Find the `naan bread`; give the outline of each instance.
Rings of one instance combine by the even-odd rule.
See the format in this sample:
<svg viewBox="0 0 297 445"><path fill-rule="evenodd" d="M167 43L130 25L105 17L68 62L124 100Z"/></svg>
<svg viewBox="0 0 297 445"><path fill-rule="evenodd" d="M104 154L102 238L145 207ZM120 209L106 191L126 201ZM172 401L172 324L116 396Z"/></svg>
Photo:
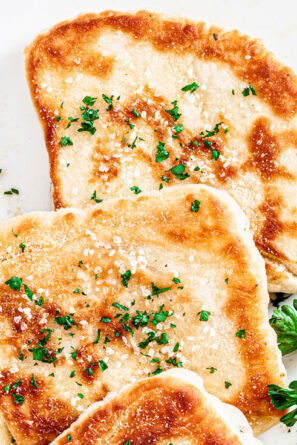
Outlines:
<svg viewBox="0 0 297 445"><path fill-rule="evenodd" d="M204 389L202 379L192 372L178 369L165 372L157 377L141 380L124 388L121 392L107 397L102 402L98 402L90 406L69 429L50 445L62 445L74 443L78 445L92 444L97 445L120 445L124 444L135 445L141 445L150 443L161 445L172 443L176 445L205 445L209 444L232 445L261 445L254 437L246 419L240 411L231 405L225 404L215 397L208 394Z"/></svg>
<svg viewBox="0 0 297 445"><path fill-rule="evenodd" d="M95 202L92 196L102 199L133 194L130 187L137 187L143 191L157 190L160 183L165 187L182 183L204 183L228 191L242 208L249 219L256 243L265 259L270 291L297 292L297 189L296 184L297 162L297 84L295 74L288 68L282 65L256 40L252 40L236 31L225 31L219 28L181 18L170 18L142 11L135 14L108 11L98 15L90 14L58 25L47 33L39 36L27 50L26 61L27 75L33 101L43 126L50 162L50 171L53 184L53 198L56 208L71 206L82 207ZM79 110L85 96L97 97L96 103L88 109L99 109L98 116L91 111ZM67 118L80 119L71 123Z"/></svg>
<svg viewBox="0 0 297 445"><path fill-rule="evenodd" d="M285 385L285 372L279 356L275 334L268 322L268 297L264 263L252 240L246 219L235 201L224 192L201 185L186 185L141 195L135 198L109 200L85 210L73 209L31 214L13 219L3 224L0 230L0 409L17 443L24 445L46 445L68 427L91 403L102 400L107 394L139 379L176 367L188 368L202 377L207 391L242 410L257 434L276 424L283 413L275 410L269 401L267 384ZM24 397L23 404L14 402L20 397Z"/></svg>

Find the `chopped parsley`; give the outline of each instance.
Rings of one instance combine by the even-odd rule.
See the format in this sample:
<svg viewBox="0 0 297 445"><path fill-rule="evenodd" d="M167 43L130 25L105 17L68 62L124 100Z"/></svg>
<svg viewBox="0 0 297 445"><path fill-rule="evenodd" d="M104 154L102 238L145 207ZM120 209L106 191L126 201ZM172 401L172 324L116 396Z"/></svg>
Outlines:
<svg viewBox="0 0 297 445"><path fill-rule="evenodd" d="M172 107L174 108L165 110L165 112L169 114L172 118L175 122L176 121L180 118L181 114L180 115L179 110L177 104L177 102L176 100L170 103L174 106Z"/></svg>
<svg viewBox="0 0 297 445"><path fill-rule="evenodd" d="M102 199L97 198L96 190L95 190L92 195L90 199L91 200L93 200L97 203L99 203L103 201Z"/></svg>
<svg viewBox="0 0 297 445"><path fill-rule="evenodd" d="M68 137L64 136L62 138L61 136L61 141L60 143L61 147L72 146L73 144L72 140Z"/></svg>
<svg viewBox="0 0 297 445"><path fill-rule="evenodd" d="M19 246L20 250L21 248L22 254L24 251L26 246L24 245L26 244L20 243Z"/></svg>
<svg viewBox="0 0 297 445"><path fill-rule="evenodd" d="M157 295L157 296L161 293L171 290L171 287L160 288L158 287L153 283L151 283L152 287L152 296Z"/></svg>
<svg viewBox="0 0 297 445"><path fill-rule="evenodd" d="M111 318L107 317L102 317L100 321L104 323L110 323L111 322Z"/></svg>
<svg viewBox="0 0 297 445"><path fill-rule="evenodd" d="M218 34L214 33L213 32L213 37L216 42L218 39Z"/></svg>
<svg viewBox="0 0 297 445"><path fill-rule="evenodd" d="M191 204L191 211L197 213L200 207L200 201L196 200L194 200Z"/></svg>
<svg viewBox="0 0 297 445"><path fill-rule="evenodd" d="M54 318L54 321L58 324L64 326L64 329L67 330L71 328L75 325L78 326L77 322L74 320L73 319L71 316L68 315L63 317L58 317Z"/></svg>
<svg viewBox="0 0 297 445"><path fill-rule="evenodd" d="M55 119L57 122L60 122L61 118L61 116L56 116Z"/></svg>
<svg viewBox="0 0 297 445"><path fill-rule="evenodd" d="M71 436L69 433L66 437L68 444L71 440Z"/></svg>
<svg viewBox="0 0 297 445"><path fill-rule="evenodd" d="M137 186L133 186L129 189L132 191L134 191L134 194L138 194L142 192L142 190Z"/></svg>
<svg viewBox="0 0 297 445"><path fill-rule="evenodd" d="M240 329L236 334L236 337L245 339L246 337L246 331L244 329Z"/></svg>
<svg viewBox="0 0 297 445"><path fill-rule="evenodd" d="M112 104L113 98L115 96L111 95L110 98L104 94L102 94L102 97L104 101L108 104L109 104L108 109L107 107L106 111L109 111L113 109L113 102Z"/></svg>
<svg viewBox="0 0 297 445"><path fill-rule="evenodd" d="M92 343L94 344L98 344L98 343L100 339L100 335L101 331L99 328L97 331L97 336L94 342Z"/></svg>
<svg viewBox="0 0 297 445"><path fill-rule="evenodd" d="M200 316L199 320L202 321L208 321L209 317L212 314L208 311L205 311L203 310L199 312L198 311L197 316L201 315Z"/></svg>
<svg viewBox="0 0 297 445"><path fill-rule="evenodd" d="M139 118L141 115L142 114L137 113L134 107L131 112L135 118Z"/></svg>
<svg viewBox="0 0 297 445"><path fill-rule="evenodd" d="M99 365L101 372L104 372L108 367L104 360L99 360Z"/></svg>
<svg viewBox="0 0 297 445"><path fill-rule="evenodd" d="M181 89L181 90L185 92L190 91L190 93L192 93L196 91L199 87L199 86L196 82L192 82L192 83L185 86Z"/></svg>
<svg viewBox="0 0 297 445"><path fill-rule="evenodd" d="M11 188L10 190L6 191L4 191L4 195L12 195L14 194L19 195L19 190L15 188Z"/></svg>
<svg viewBox="0 0 297 445"><path fill-rule="evenodd" d="M182 124L178 124L177 126L173 127L173 128L175 132L172 136L173 139L178 139L178 134L182 132L184 129Z"/></svg>
<svg viewBox="0 0 297 445"><path fill-rule="evenodd" d="M252 94L252 95L256 96L257 94L253 86L251 85L247 86L249 87L244 88L242 92L243 96L245 96L245 97L250 95L250 91Z"/></svg>
<svg viewBox="0 0 297 445"><path fill-rule="evenodd" d="M131 276L131 270L127 270L124 274L121 275L122 281L123 286L127 288L128 286L128 281L130 280Z"/></svg>
<svg viewBox="0 0 297 445"><path fill-rule="evenodd" d="M82 99L83 103L84 103L88 106L93 106L95 103L97 99L97 97L85 96L83 100Z"/></svg>
<svg viewBox="0 0 297 445"><path fill-rule="evenodd" d="M169 170L166 171L171 171L175 177L181 180L183 180L191 176L187 173L185 173L186 168L185 165L181 164L180 164L173 167ZM163 180L163 177L162 178Z"/></svg>
<svg viewBox="0 0 297 445"><path fill-rule="evenodd" d="M32 372L31 385L31 386L37 389L38 388L34 374Z"/></svg>
<svg viewBox="0 0 297 445"><path fill-rule="evenodd" d="M213 367L209 367L205 369L209 370L210 374L214 374L217 370L218 369Z"/></svg>
<svg viewBox="0 0 297 445"><path fill-rule="evenodd" d="M159 141L159 143L157 147L157 151L155 159L156 162L161 162L168 158L169 156L169 152L164 149L165 145L165 143Z"/></svg>
<svg viewBox="0 0 297 445"><path fill-rule="evenodd" d="M12 277L4 283L7 285L9 285L9 286L12 290L19 291L21 287L22 283L22 279L17 277Z"/></svg>
<svg viewBox="0 0 297 445"><path fill-rule="evenodd" d="M180 279L176 278L172 278L174 279L172 280L175 284L179 284L181 282Z"/></svg>
<svg viewBox="0 0 297 445"><path fill-rule="evenodd" d="M231 386L233 385L229 382L227 381L225 381L225 382L225 388L227 389Z"/></svg>

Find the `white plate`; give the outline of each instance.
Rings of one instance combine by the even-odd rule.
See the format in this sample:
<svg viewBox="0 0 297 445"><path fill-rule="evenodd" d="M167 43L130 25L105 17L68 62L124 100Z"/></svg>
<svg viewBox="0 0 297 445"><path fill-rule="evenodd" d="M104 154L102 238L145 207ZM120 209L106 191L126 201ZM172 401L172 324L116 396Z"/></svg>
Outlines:
<svg viewBox="0 0 297 445"><path fill-rule="evenodd" d="M0 102L1 106L0 129L0 166L3 170L0 176L0 221L15 215L36 210L50 210L50 185L47 155L41 130L31 103L25 79L23 59L23 49L41 31L59 22L85 12L98 12L106 8L123 10L150 9L202 18L216 24L226 24L230 29L234 27L255 37L261 37L267 46L285 63L297 71L297 0L158 0L129 0L101 2L96 0L15 0L0 0ZM297 445L297 427L289 433L285 426L279 425L260 437L265 445ZM289 380L297 379L297 353L285 359ZM12 187L19 189L20 195L4 196L3 192Z"/></svg>

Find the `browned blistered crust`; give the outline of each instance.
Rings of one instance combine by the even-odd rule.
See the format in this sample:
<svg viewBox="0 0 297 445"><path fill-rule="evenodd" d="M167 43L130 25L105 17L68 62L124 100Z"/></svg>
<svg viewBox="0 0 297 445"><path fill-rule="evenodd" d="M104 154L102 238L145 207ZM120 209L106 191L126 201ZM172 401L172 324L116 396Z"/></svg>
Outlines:
<svg viewBox="0 0 297 445"><path fill-rule="evenodd" d="M251 224L256 243L264 257L274 260L275 268L269 267L269 283L277 282L278 290L286 289L288 270L292 272L295 280L296 256L287 257L286 249L279 246L283 239L297 236L296 226L293 222L293 209L286 211L281 203L282 182L290 188L296 181L294 166L289 172L290 162L284 167L280 159L287 147L297 148L297 138L295 129L280 132L269 127L274 117L290 124L296 115L297 107L297 86L296 75L287 67L278 62L271 53L266 50L261 43L235 31L226 31L214 26L209 27L203 22L196 23L186 19L167 18L158 14L141 11L134 14L108 11L100 14L88 14L57 25L48 32L37 37L26 51L26 71L32 99L42 124L49 156L51 177L53 184L53 199L56 209L73 205L71 193L66 196L59 161L61 154L60 137L61 128L65 128L64 117L60 123L55 120L53 105L45 99L39 83L41 73L54 71L64 79L74 73L85 73L106 81L111 74L116 61L110 56L104 56L93 49L96 39L107 30L122 31L137 41L149 42L159 54L191 55L204 62L215 62L230 69L237 78L255 88L258 99L269 106L269 116L256 116L247 138L247 158L240 166L220 160L209 162L209 151L201 143L199 148L188 145L195 135L187 134L187 128L179 134L179 141L183 146L171 150L172 160L178 158L185 164L194 149L196 157L207 163L215 179L210 184L229 191L231 181L239 182L246 174L251 173L259 180L265 197L264 201L250 210ZM133 94L124 106L120 104L106 116L107 125L124 130L126 120L132 118L131 109L135 108L138 113L146 112L146 125L155 130L159 140L163 140L167 129L174 124L172 118L164 111L168 105L168 98L155 95L148 85L143 85L143 95ZM114 184L122 173L115 157L111 156L105 137L94 139L91 158L92 163L87 182L100 192L105 183ZM150 169L154 183L159 182L162 174L162 164L157 162L144 150L137 149L137 160ZM215 136L212 140L223 155L228 144L228 136L220 131L219 138ZM192 172L187 182L202 183L201 172ZM163 186L178 184L179 180L169 173L170 183ZM229 128L232 134L232 125L222 113L221 119ZM278 202L280 212L268 203ZM278 196L272 189L271 184L277 184ZM278 264L285 264L284 271L278 268ZM85 200L77 205L93 204ZM240 196L234 194L235 199L241 204ZM99 164L104 164L104 171L100 171ZM218 41L213 38L214 33L219 36ZM125 147L123 139L119 138L121 145ZM156 112L160 115L163 123L156 116Z"/></svg>
<svg viewBox="0 0 297 445"><path fill-rule="evenodd" d="M95 443L97 439L106 440L110 438L113 444L123 444L130 440L131 444L140 445L152 443L161 444L180 439L189 440L191 444L204 445L239 445L239 440L209 406L206 406L204 395L193 385L170 376L162 378L155 378L137 383L103 406L95 409L89 417L82 420L71 428L71 441L79 445ZM55 445L67 445L67 432L60 438L56 440Z"/></svg>
<svg viewBox="0 0 297 445"><path fill-rule="evenodd" d="M276 354L276 345L266 317L268 299L263 264L251 240L245 241L246 231L239 232L234 218L241 213L237 206L232 214L230 208L216 196L220 192L201 186L189 185L184 187L176 187L131 199L109 200L87 210L62 210L58 212L33 214L17 218L6 223L0 234L0 275L2 279L0 286L0 326L4 326L0 338L0 357L5 352L6 361L1 366L0 391L0 407L12 432L31 439L30 444L46 445L71 424L80 413L63 397L66 389L58 390L64 383L74 397L83 389L71 387L70 371L75 370L76 379L89 389L82 402L89 404L102 399L118 385L126 384L131 375L137 378L146 376L145 367L153 373L155 366L149 360L144 365L136 354L129 340L125 345L120 335L127 334L114 317L117 312L111 305L116 301L130 306L130 300L136 300L133 309L157 312L161 305L178 313L182 320L173 334L180 343L184 339L188 358L187 367L202 374L205 382L206 389L242 410L252 425L256 433L260 433L278 421L282 413L274 409L269 400L267 385L271 383L284 385ZM214 309L212 316L217 318L216 329L228 319L227 328L231 330L227 344L215 351L222 365L228 363L229 369L221 383L222 393L212 387L219 377L220 371L212 375L204 369L213 363L207 363L213 340L219 344L222 334L217 331L214 340L206 336L197 351L188 350L188 335L195 335L203 326L196 315L203 298L212 286L212 282L200 289L199 295L189 291L194 276L203 279L202 268L209 270L209 252L218 262L212 272L213 279L223 269L219 293L224 302L220 310ZM74 310L76 323L84 322L93 329L89 336L83 327L71 329L77 334L71 339L77 350L77 360L70 366L62 355L54 368L47 363L44 369L29 362L18 360L20 350L25 346L24 355L31 357L27 344L36 345L46 334L40 335L41 327L52 327L55 331L47 345L53 351L59 347L58 337L62 337L62 347L69 337L53 320L57 313L65 317L70 311ZM147 307L140 291L141 285L148 289L154 281L160 288L168 286L173 276L166 263L174 260L178 266L181 261L187 263L187 270L180 274L181 283L186 286L181 290L173 286L168 296L164 292ZM128 291L123 287L116 261L127 257L130 247L137 252L140 247L150 252L146 257L149 265L144 269L138 268L130 281ZM127 353L129 357L122 363L120 373L114 378L115 367L111 365L102 374L97 363L106 353L101 344L92 344L100 327L102 340L107 334L118 358ZM30 303L21 293L13 291L4 282L12 276L21 276L35 295L40 287L50 292L42 308ZM11 395L4 392L6 384L15 382L19 377L22 381L18 390L25 393L24 406L13 403ZM16 317L20 315L19 307L23 305L31 307L31 319L25 318L26 330L22 328ZM237 391L224 390L224 379L229 380L232 371L239 386ZM96 235L97 240L111 245L108 249L97 247L85 230ZM195 247L200 267L196 269L188 257ZM97 278L105 286L97 291L94 276L96 266L101 266ZM95 363L92 376L83 371L88 365L90 355ZM27 385L33 371L36 375L38 390ZM202 202L198 213L191 211L191 204L195 198ZM21 368L16 374L10 371L13 356ZM73 293L75 288L85 289L87 282L91 290L85 295ZM230 352L231 356L226 358L226 348L235 341L236 352ZM122 254L113 240L115 235L121 237ZM237 339L235 335L242 328L246 333L245 340ZM111 323L100 322L101 317L111 317ZM92 249L93 255L85 257L84 249ZM20 241L27 246L22 254L19 247ZM219 291L215 286L209 298ZM231 361L233 356L237 362L235 368ZM41 324L46 313L47 324ZM78 267L79 260L84 260L83 266ZM140 368L144 373L133 375ZM56 378L48 377L51 372L56 374ZM134 332L136 342L140 331ZM182 315L185 311L188 315L184 321ZM115 330L119 331L120 337L115 337ZM116 255L108 255L115 248ZM114 279L113 284L108 284L108 279ZM34 280L26 281L31 274ZM227 274L228 285L224 282ZM78 273L85 278L80 280ZM25 396L29 389L30 397Z"/></svg>
<svg viewBox="0 0 297 445"><path fill-rule="evenodd" d="M163 20L156 14L141 11L135 14L115 12L111 11L98 14L88 14L80 16L76 19L58 24L47 33L37 37L27 50L26 66L28 80L32 98L44 129L49 154L51 169L51 176L54 186L54 203L56 208L65 206L59 194L59 178L56 174L55 164L57 147L53 145L55 130L58 125L52 115L40 101L38 88L36 91L35 77L37 72L46 65L57 70L61 67L70 71L78 65L74 62L75 56L80 57L81 63L80 69L102 77L106 76L111 68L113 61L90 56L83 51L84 47L107 27L122 31L130 34L136 39L148 40L158 51L172 51L178 53L191 53L203 60L219 61L228 65L240 79L254 86L258 94L274 111L278 115L288 120L297 114L297 82L296 77L292 70L275 61L272 55L266 51L258 40L252 40L236 31L223 32L217 27L207 27L203 22L195 24L186 19L181 22L169 20ZM213 32L220 35L219 41L214 41ZM247 61L244 57L248 53L252 58ZM262 165L256 165L261 169Z"/></svg>

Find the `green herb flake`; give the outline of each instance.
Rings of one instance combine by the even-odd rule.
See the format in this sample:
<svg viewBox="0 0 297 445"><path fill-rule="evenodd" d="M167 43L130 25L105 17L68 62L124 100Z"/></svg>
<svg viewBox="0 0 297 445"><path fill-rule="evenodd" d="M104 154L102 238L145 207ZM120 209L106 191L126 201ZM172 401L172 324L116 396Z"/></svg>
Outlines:
<svg viewBox="0 0 297 445"><path fill-rule="evenodd" d="M190 91L190 93L192 93L196 91L199 87L197 83L196 82L192 82L192 83L185 86L181 89L181 90L185 92Z"/></svg>
<svg viewBox="0 0 297 445"><path fill-rule="evenodd" d="M97 203L101 203L103 200L102 199L98 199L97 197L96 190L95 190L92 195L90 199L91 200L93 200Z"/></svg>
<svg viewBox="0 0 297 445"><path fill-rule="evenodd" d="M244 329L240 329L236 334L236 337L240 338L241 340L241 338L245 339L246 337L246 331Z"/></svg>
<svg viewBox="0 0 297 445"><path fill-rule="evenodd" d="M124 287L128 288L128 281L130 280L131 276L131 270L127 270L124 274L121 275L122 281L121 281Z"/></svg>
<svg viewBox="0 0 297 445"><path fill-rule="evenodd" d="M217 368L212 367L208 367L205 369L209 370L210 374L214 374L217 370Z"/></svg>
<svg viewBox="0 0 297 445"><path fill-rule="evenodd" d="M107 317L102 317L100 321L104 323L110 323L111 322L111 318Z"/></svg>
<svg viewBox="0 0 297 445"><path fill-rule="evenodd" d="M38 388L34 374L32 372L31 385L31 386L37 389Z"/></svg>
<svg viewBox="0 0 297 445"><path fill-rule="evenodd" d="M107 107L106 111L109 111L113 109L113 102L112 104L113 98L114 96L112 95L109 97L104 94L102 94L102 97L104 101L108 104L109 104L108 109Z"/></svg>
<svg viewBox="0 0 297 445"><path fill-rule="evenodd" d="M159 141L159 143L157 147L157 151L155 159L156 162L161 162L165 160L169 157L169 152L164 149L165 145L165 143Z"/></svg>
<svg viewBox="0 0 297 445"><path fill-rule="evenodd" d="M173 350L173 352L177 352L179 349L179 343L177 342L174 347Z"/></svg>
<svg viewBox="0 0 297 445"><path fill-rule="evenodd" d="M141 114L137 113L134 107L131 112L135 118L137 118L141 117Z"/></svg>
<svg viewBox="0 0 297 445"><path fill-rule="evenodd" d="M233 385L229 382L227 381L225 381L225 382L225 388L227 389L231 386Z"/></svg>
<svg viewBox="0 0 297 445"><path fill-rule="evenodd" d="M172 107L174 108L165 110L165 112L169 114L172 118L175 122L176 121L180 118L181 114L180 115L179 110L177 104L177 102L176 100L170 103L174 106Z"/></svg>
<svg viewBox="0 0 297 445"><path fill-rule="evenodd" d="M22 279L17 277L12 277L4 283L7 285L9 285L9 286L12 290L19 291L21 287L22 283Z"/></svg>
<svg viewBox="0 0 297 445"><path fill-rule="evenodd" d="M191 211L197 213L200 207L200 201L196 200L194 200L191 204Z"/></svg>
<svg viewBox="0 0 297 445"><path fill-rule="evenodd" d="M99 365L101 372L104 372L108 367L104 360L99 360Z"/></svg>
<svg viewBox="0 0 297 445"><path fill-rule="evenodd" d="M73 325L78 326L77 322L74 320L73 319L71 316L68 315L63 317L58 317L54 318L54 321L59 325L64 326L64 329L67 330L71 328L72 328Z"/></svg>
<svg viewBox="0 0 297 445"><path fill-rule="evenodd" d="M198 311L197 316L200 316L199 320L202 321L208 321L209 317L212 314L208 311L203 310L199 312Z"/></svg>
<svg viewBox="0 0 297 445"><path fill-rule="evenodd" d="M136 195L142 192L142 190L137 186L133 186L129 189L132 191L134 191L134 195L135 193Z"/></svg>
<svg viewBox="0 0 297 445"><path fill-rule="evenodd" d="M81 393L79 393L77 394L80 399L83 399L84 397L85 396Z"/></svg>
<svg viewBox="0 0 297 445"><path fill-rule="evenodd" d="M62 138L61 136L61 141L60 143L61 147L72 146L73 144L72 140L68 137L64 136Z"/></svg>
<svg viewBox="0 0 297 445"><path fill-rule="evenodd" d="M217 41L219 37L218 38L218 34L214 33L213 32L213 37L215 41Z"/></svg>
<svg viewBox="0 0 297 445"><path fill-rule="evenodd" d="M57 122L60 122L61 118L61 116L56 116L55 119Z"/></svg>
<svg viewBox="0 0 297 445"><path fill-rule="evenodd" d="M167 171L171 171L175 177L181 180L183 180L191 176L187 173L185 173L186 168L185 165L181 164L180 164L173 167L169 170Z"/></svg>
<svg viewBox="0 0 297 445"><path fill-rule="evenodd" d="M172 280L175 284L179 284L181 282L180 279L176 278L172 278L174 279Z"/></svg>
<svg viewBox="0 0 297 445"><path fill-rule="evenodd" d="M72 378L75 376L75 370L72 370L69 377Z"/></svg>
<svg viewBox="0 0 297 445"><path fill-rule="evenodd" d="M21 248L22 254L24 251L26 246L24 245L26 244L20 243L19 246L20 250Z"/></svg>
<svg viewBox="0 0 297 445"><path fill-rule="evenodd" d="M88 106L93 106L95 103L97 99L97 97L85 96L83 100L82 99L83 103L84 103Z"/></svg>
<svg viewBox="0 0 297 445"><path fill-rule="evenodd" d="M10 190L6 191L4 191L4 195L12 195L14 194L19 195L19 190L15 188L11 188Z"/></svg>
<svg viewBox="0 0 297 445"><path fill-rule="evenodd" d="M158 287L153 283L151 283L152 289L152 296L157 295L157 296L161 293L167 292L167 291L171 290L171 287L160 288Z"/></svg>
<svg viewBox="0 0 297 445"><path fill-rule="evenodd" d="M71 440L71 436L69 433L66 437L68 444Z"/></svg>
<svg viewBox="0 0 297 445"><path fill-rule="evenodd" d="M98 343L100 339L101 330L99 328L97 331L97 336L94 342L92 343L94 344L98 344Z"/></svg>

